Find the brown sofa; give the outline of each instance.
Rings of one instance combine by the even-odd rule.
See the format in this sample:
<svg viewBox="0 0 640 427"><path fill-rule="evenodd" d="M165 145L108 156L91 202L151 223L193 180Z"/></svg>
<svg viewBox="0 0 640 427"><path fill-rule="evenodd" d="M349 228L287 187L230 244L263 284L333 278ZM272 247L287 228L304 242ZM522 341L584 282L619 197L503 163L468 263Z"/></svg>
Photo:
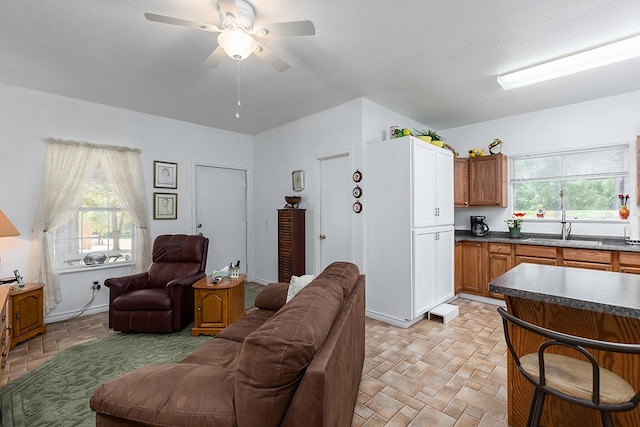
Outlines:
<svg viewBox="0 0 640 427"><path fill-rule="evenodd" d="M365 278L354 264L338 262L332 264L285 305L288 283L276 283L266 286L256 299L256 307L177 364L155 365L140 368L99 387L92 396L90 404L96 415L96 426L188 426L227 427L314 426L338 427L351 425L364 359Z"/></svg>

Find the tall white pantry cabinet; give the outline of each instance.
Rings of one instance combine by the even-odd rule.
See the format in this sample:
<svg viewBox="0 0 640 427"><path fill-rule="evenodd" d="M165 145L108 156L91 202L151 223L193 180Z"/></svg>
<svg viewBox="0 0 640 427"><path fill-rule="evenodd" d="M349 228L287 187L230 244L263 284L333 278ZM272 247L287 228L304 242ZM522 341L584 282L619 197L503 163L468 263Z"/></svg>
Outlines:
<svg viewBox="0 0 640 427"><path fill-rule="evenodd" d="M365 160L366 204L363 209L367 219L366 263L367 285L367 316L401 327L407 327L423 318L425 313L454 297L454 218L453 155L450 150L443 149L413 137L404 137L365 145Z"/></svg>

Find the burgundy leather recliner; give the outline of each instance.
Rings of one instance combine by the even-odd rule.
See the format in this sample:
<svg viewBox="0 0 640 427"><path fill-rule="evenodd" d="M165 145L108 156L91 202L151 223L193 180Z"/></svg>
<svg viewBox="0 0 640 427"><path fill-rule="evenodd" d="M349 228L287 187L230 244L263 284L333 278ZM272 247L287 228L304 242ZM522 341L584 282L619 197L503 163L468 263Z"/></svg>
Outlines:
<svg viewBox="0 0 640 427"><path fill-rule="evenodd" d="M109 326L117 331L133 332L169 333L181 330L194 319L194 293L191 285L205 276L206 264L209 240L203 236L176 234L178 235L159 235L153 243L152 263L147 272L134 275L106 279L104 285L110 289Z"/></svg>

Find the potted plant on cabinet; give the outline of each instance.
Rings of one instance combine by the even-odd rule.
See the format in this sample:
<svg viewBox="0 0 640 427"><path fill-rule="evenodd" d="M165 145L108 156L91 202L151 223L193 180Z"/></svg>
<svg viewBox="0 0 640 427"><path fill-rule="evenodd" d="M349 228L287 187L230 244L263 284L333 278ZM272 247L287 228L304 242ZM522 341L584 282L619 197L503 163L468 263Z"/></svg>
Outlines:
<svg viewBox="0 0 640 427"><path fill-rule="evenodd" d="M514 218L511 218L505 221L506 222L509 229L509 233L510 237L519 237L520 235L522 223L523 222L522 218L518 217Z"/></svg>

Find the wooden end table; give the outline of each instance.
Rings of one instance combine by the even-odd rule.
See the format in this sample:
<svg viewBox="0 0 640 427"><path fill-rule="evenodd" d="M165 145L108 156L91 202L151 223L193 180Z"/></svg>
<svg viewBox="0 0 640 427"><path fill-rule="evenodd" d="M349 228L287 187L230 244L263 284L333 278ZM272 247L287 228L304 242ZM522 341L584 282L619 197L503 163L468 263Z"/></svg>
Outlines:
<svg viewBox="0 0 640 427"><path fill-rule="evenodd" d="M47 326L44 323L44 285L39 283L27 283L21 288L16 288L10 291L9 296L9 325L11 329L10 338L10 349L12 349L19 343L29 340L37 335L46 333Z"/></svg>
<svg viewBox="0 0 640 427"><path fill-rule="evenodd" d="M242 274L237 278L233 278L225 277L216 284L214 284L211 275L201 279L192 285L194 289L195 317L194 321L195 325L192 329L192 336L196 336L201 334L208 335L215 335L229 325L241 317L245 314L245 285L246 275Z"/></svg>

